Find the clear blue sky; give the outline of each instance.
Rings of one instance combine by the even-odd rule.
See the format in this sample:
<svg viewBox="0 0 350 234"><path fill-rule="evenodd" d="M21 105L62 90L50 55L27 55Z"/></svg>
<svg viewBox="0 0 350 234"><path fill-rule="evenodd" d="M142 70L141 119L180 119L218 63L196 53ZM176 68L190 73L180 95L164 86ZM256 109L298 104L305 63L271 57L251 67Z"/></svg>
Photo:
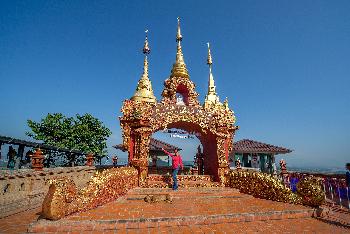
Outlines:
<svg viewBox="0 0 350 234"><path fill-rule="evenodd" d="M285 157L289 165L306 166L343 166L345 162L350 161L350 90L350 0L330 1L289 1L283 0L263 1L96 1L18 1L0 1L0 95L1 101L0 124L0 134L25 139L26 119L39 120L49 112L61 112L67 115L90 113L102 120L112 130L113 135L108 142L109 146L122 142L118 118L123 100L132 96L142 72L143 57L141 50L143 45L145 28L149 29L149 39L152 52L150 58L150 76L156 96L160 98L164 80L168 77L175 57L176 16L182 17L183 51L191 78L195 82L202 102L207 88L208 70L206 63L206 42L211 41L214 64L213 70L218 92L222 101L227 95L230 107L234 109L240 129L236 135L236 139L248 138L291 148L294 152Z"/></svg>

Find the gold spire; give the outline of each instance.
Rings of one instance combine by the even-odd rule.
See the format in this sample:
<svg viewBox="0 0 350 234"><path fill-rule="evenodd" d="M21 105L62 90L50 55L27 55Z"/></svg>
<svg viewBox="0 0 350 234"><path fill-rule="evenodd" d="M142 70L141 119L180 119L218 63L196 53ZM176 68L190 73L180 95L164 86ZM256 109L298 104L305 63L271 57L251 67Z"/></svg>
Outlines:
<svg viewBox="0 0 350 234"><path fill-rule="evenodd" d="M149 79L148 72L148 62L147 55L150 54L150 49L148 43L148 35L147 37L148 30L145 31L146 35L146 36L143 49L143 53L145 54L144 62L144 66L143 73L138 83L135 94L134 95L131 99L131 100L138 101L142 101L154 103L156 102L156 98L154 95L151 82Z"/></svg>
<svg viewBox="0 0 350 234"><path fill-rule="evenodd" d="M207 63L211 69L212 62L212 58L210 49L210 45L208 41L207 43L208 49L208 54Z"/></svg>
<svg viewBox="0 0 350 234"><path fill-rule="evenodd" d="M209 106L213 104L219 104L219 97L217 96L215 83L214 80L212 73L212 59L209 42L207 43L208 49L208 54L207 63L209 67L209 77L208 88L208 92L205 99L205 106Z"/></svg>
<svg viewBox="0 0 350 234"><path fill-rule="evenodd" d="M177 32L176 41L178 42L182 41L182 37L180 25L180 17L177 17L178 23L177 28Z"/></svg>
<svg viewBox="0 0 350 234"><path fill-rule="evenodd" d="M150 54L150 50L151 51L149 47L148 40L148 31L146 28L145 32L146 34L143 50L143 52L145 55Z"/></svg>
<svg viewBox="0 0 350 234"><path fill-rule="evenodd" d="M177 43L177 47L176 60L171 71L171 73L170 77L184 77L189 78L188 70L184 61L184 59L181 46L182 36L180 26L180 19L179 17L177 18L178 22L176 39Z"/></svg>

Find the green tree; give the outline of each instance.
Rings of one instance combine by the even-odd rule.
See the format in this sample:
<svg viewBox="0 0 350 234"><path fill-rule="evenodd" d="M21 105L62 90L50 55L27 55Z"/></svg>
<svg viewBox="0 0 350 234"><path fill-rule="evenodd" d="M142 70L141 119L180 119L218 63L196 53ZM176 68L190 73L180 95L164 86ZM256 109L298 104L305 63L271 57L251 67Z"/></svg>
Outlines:
<svg viewBox="0 0 350 234"><path fill-rule="evenodd" d="M107 155L106 147L107 148L106 140L111 135L111 131L103 125L103 123L96 118L89 114L79 115L78 113L75 117L67 117L60 113L49 114L39 122L31 120L26 121L32 132L26 132L27 135L37 140L41 140L46 144L61 148L65 148L71 150L76 150L88 153L92 153L97 156L97 160L101 163L101 159ZM81 163L86 159L83 157L79 157L74 154L70 153L66 155L69 164L74 163Z"/></svg>

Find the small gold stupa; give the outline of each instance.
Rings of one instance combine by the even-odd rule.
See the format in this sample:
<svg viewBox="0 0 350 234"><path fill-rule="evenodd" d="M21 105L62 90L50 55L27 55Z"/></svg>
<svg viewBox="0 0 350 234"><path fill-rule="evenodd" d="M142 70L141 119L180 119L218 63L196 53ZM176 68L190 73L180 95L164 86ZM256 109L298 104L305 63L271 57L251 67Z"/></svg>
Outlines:
<svg viewBox="0 0 350 234"><path fill-rule="evenodd" d="M131 100L138 102L144 101L145 102L156 103L157 101L153 91L151 82L149 78L148 71L148 62L147 55L150 54L150 50L148 42L148 35L147 37L148 30L146 30L146 36L144 45L143 50L144 56L145 54L144 63L144 68L143 73L139 81L137 86L136 91L133 97L131 97Z"/></svg>
<svg viewBox="0 0 350 234"><path fill-rule="evenodd" d="M180 26L180 19L179 17L177 18L178 22L176 39L177 43L177 47L176 60L171 71L171 73L170 77L182 77L189 78L188 70L187 69L186 64L185 64L181 46L182 36Z"/></svg>

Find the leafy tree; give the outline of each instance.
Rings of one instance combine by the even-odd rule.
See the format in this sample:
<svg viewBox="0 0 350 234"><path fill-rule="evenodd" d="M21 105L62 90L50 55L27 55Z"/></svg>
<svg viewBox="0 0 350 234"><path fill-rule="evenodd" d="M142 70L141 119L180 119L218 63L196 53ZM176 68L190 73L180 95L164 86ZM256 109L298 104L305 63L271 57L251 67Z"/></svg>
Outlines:
<svg viewBox="0 0 350 234"><path fill-rule="evenodd" d="M96 118L89 114L81 115L77 114L75 117L67 117L60 113L49 114L39 122L36 122L32 120L27 121L28 125L31 129L31 132L26 132L27 135L37 140L41 140L46 144L61 148L65 148L71 150L76 150L88 153L93 153L98 157L97 159L101 164L101 159L106 156L107 152L106 150L107 146L106 142L107 138L111 135L111 131L103 125L103 123ZM86 159L70 153L66 155L69 164L74 163L81 163Z"/></svg>

